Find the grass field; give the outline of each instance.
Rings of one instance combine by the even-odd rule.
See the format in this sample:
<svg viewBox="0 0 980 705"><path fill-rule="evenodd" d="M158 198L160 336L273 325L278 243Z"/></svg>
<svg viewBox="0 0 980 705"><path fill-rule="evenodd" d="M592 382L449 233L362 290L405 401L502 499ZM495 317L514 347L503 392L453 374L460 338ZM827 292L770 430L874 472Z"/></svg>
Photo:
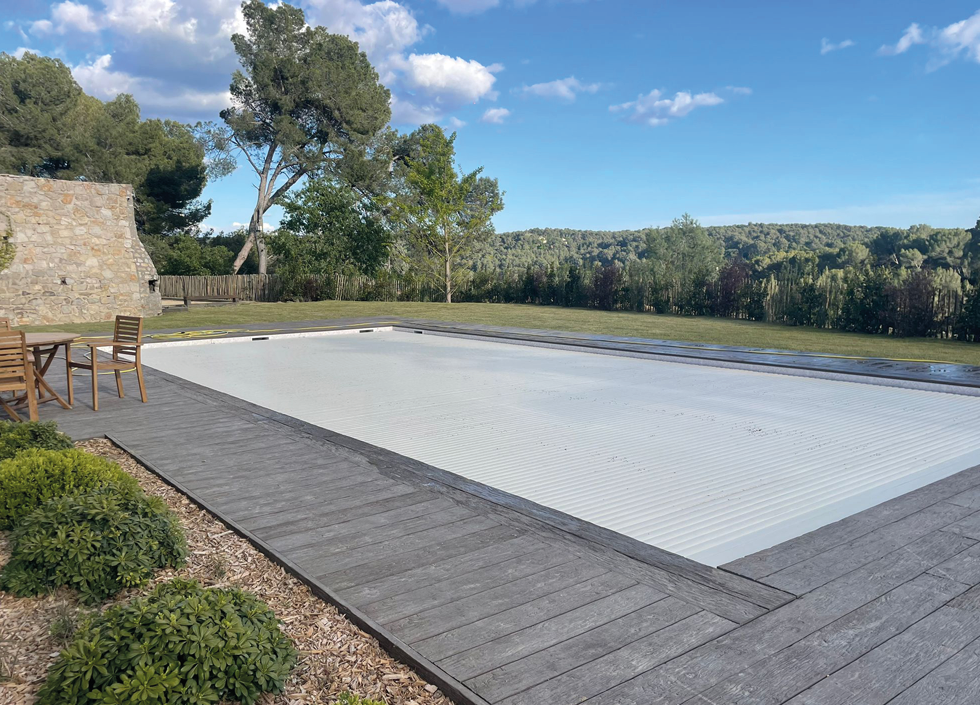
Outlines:
<svg viewBox="0 0 980 705"><path fill-rule="evenodd" d="M146 330L217 328L237 324L381 316L397 316L448 321L511 326L731 345L887 358L936 361L980 365L980 344L920 338L899 338L708 317L689 317L509 304L455 304L322 301L305 303L243 303L232 306L208 307L171 313L147 320ZM29 327L29 330L66 330L88 333L111 331L112 322Z"/></svg>

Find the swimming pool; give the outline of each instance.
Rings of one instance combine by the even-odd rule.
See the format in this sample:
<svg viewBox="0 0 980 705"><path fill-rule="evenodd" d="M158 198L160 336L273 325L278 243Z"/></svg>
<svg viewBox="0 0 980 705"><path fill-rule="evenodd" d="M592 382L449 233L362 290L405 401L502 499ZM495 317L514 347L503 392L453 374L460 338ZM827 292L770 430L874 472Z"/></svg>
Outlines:
<svg viewBox="0 0 980 705"><path fill-rule="evenodd" d="M718 565L770 546L980 463L980 397L590 353L568 348L508 344L475 337L454 337L388 329L365 334L278 336L259 341L243 339L145 346L144 364L449 471L709 565Z"/></svg>

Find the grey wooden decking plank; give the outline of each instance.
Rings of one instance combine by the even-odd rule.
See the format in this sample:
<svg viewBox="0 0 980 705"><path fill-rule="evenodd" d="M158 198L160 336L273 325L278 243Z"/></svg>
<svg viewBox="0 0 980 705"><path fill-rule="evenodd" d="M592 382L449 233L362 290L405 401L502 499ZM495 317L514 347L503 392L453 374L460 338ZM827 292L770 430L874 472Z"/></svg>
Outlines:
<svg viewBox="0 0 980 705"><path fill-rule="evenodd" d="M706 702L722 705L751 702L755 705L778 705L797 695L830 674L844 667L941 607L966 589L965 585L925 573L848 614L793 645L761 660L711 688L692 697L686 704L695 705Z"/></svg>
<svg viewBox="0 0 980 705"><path fill-rule="evenodd" d="M388 555L392 552L400 552L399 547L404 542L430 541L428 532L433 532L437 529L445 530L448 525L455 525L459 522L478 517L466 507L450 506L435 512L408 518L376 527L369 527L327 540L308 537L303 543L290 549L290 555L301 562L314 558L322 558L326 559L360 549L367 556L372 552L366 549L373 546L379 548L378 555ZM367 562L375 558L369 558Z"/></svg>
<svg viewBox="0 0 980 705"><path fill-rule="evenodd" d="M673 599L645 585L634 585L517 631L511 633L439 661L441 666L465 681L547 649L628 615L633 624L645 618L638 611L662 600ZM687 603L677 601L693 610Z"/></svg>
<svg viewBox="0 0 980 705"><path fill-rule="evenodd" d="M713 639L737 626L736 624L707 612L702 611L576 668L499 702L503 705L539 705L543 703L578 703L627 681L635 676Z"/></svg>
<svg viewBox="0 0 980 705"><path fill-rule="evenodd" d="M497 702L600 658L700 612L697 608L674 597L667 597L641 607L630 613L609 620L581 633L500 666L484 669L479 675L463 680L466 684L491 702ZM542 702L557 702L545 698Z"/></svg>
<svg viewBox="0 0 980 705"><path fill-rule="evenodd" d="M851 612L878 598L973 545L972 540L942 531L936 531L911 544L857 569L738 629L658 668L653 669L589 701L589 705L678 705L776 652L786 648Z"/></svg>
<svg viewBox="0 0 980 705"><path fill-rule="evenodd" d="M858 702L864 705L882 705L900 694L980 636L980 611L943 607L924 618L903 632L787 702L793 705L847 705Z"/></svg>
<svg viewBox="0 0 980 705"><path fill-rule="evenodd" d="M287 522L296 524L329 512L348 509L366 504L417 493L416 489L405 485L393 484L365 494L345 496L312 506L288 508L276 512L249 517L241 517L237 520L243 527L253 532L269 526L280 526Z"/></svg>
<svg viewBox="0 0 980 705"><path fill-rule="evenodd" d="M980 510L980 484L953 496L945 500L951 503L972 508L976 510Z"/></svg>
<svg viewBox="0 0 980 705"><path fill-rule="evenodd" d="M243 480L253 484L257 474L260 478L268 474L272 476L262 480L275 482L284 479L294 479L316 474L326 477L342 477L359 473L370 473L377 477L382 477L372 468L341 458L319 457L312 455L308 457L302 456L296 461L290 455L290 469L280 473L268 473L267 469L270 465L280 468L281 455L279 461L254 454L243 459L219 457L211 461L207 467L194 467L184 463L177 463L181 476L185 478L189 488L193 485L195 489L211 492L221 492L232 486L242 487Z"/></svg>
<svg viewBox="0 0 980 705"><path fill-rule="evenodd" d="M850 542L845 543L766 577L762 579L765 583L797 595L805 593L932 532L952 524L975 510L944 502L938 502L923 509L870 532Z"/></svg>
<svg viewBox="0 0 980 705"><path fill-rule="evenodd" d="M961 493L973 487L980 486L980 466L963 471L795 538L723 565L724 569L752 579L759 579L824 552L840 544L856 539L873 530L909 515L930 505Z"/></svg>
<svg viewBox="0 0 980 705"><path fill-rule="evenodd" d="M455 628L419 642L417 646L437 661L444 659L499 638L503 637L637 585L634 581L619 573L609 572L586 581L463 626ZM667 597L665 593L659 593L661 597ZM653 589L643 585L644 589Z"/></svg>
<svg viewBox="0 0 980 705"><path fill-rule="evenodd" d="M260 535L278 550L286 551L322 542L331 542L352 534L369 531L381 527L399 525L406 521L445 511L454 506L450 500L441 497L431 498L423 498L425 501L404 504L385 511L373 511L358 517L324 526L287 533L281 536L274 537L264 534Z"/></svg>
<svg viewBox="0 0 980 705"><path fill-rule="evenodd" d="M975 545L932 568L928 572L932 574L970 586L980 585L980 543Z"/></svg>
<svg viewBox="0 0 980 705"><path fill-rule="evenodd" d="M492 544L476 550L415 568L343 590L342 594L356 603L365 605L398 595L406 591L435 585L456 575L499 564L514 557L534 552L543 548L544 544L529 535L523 535L500 543Z"/></svg>
<svg viewBox="0 0 980 705"><path fill-rule="evenodd" d="M889 705L974 705L980 702L980 638L972 643L889 702Z"/></svg>
<svg viewBox="0 0 980 705"><path fill-rule="evenodd" d="M946 527L944 530L967 537L980 540L980 512L976 512Z"/></svg>
<svg viewBox="0 0 980 705"><path fill-rule="evenodd" d="M264 501L237 502L232 500L215 501L214 505L217 510L225 512L239 520L245 521L286 511L297 512L302 509L316 507L331 500L362 497L375 491L398 486L391 481L383 479L368 479L362 482L339 489L334 492L324 492L323 496L315 496L309 495L301 501L273 496L266 497Z"/></svg>
<svg viewBox="0 0 980 705"><path fill-rule="evenodd" d="M444 542L430 545L414 551L342 571L327 571L316 575L317 578L334 589L340 591L377 580L449 558L466 554L491 545L504 542L522 535L512 527L500 525L486 530Z"/></svg>
<svg viewBox="0 0 980 705"><path fill-rule="evenodd" d="M439 583L418 588L376 602L363 605L363 610L383 624L391 622L485 591L575 560L575 555L569 552L557 552L548 547L539 551L510 559L506 561L471 572L460 574Z"/></svg>
<svg viewBox="0 0 980 705"><path fill-rule="evenodd" d="M211 500L217 504L232 501L242 504L252 504L255 500L272 495L277 495L284 499L294 495L312 494L326 488L337 490L352 488L357 485L382 479L378 474L345 464L338 464L334 466L312 467L299 472L279 474L263 483L260 489L250 491L239 486L242 491L237 492L225 483L195 488L195 491L206 491Z"/></svg>
<svg viewBox="0 0 980 705"><path fill-rule="evenodd" d="M409 643L414 643L448 630L467 624L595 577L606 571L591 562L579 559L471 596L392 622L387 626Z"/></svg>
<svg viewBox="0 0 980 705"><path fill-rule="evenodd" d="M351 526L356 526L358 522L376 516L383 516L389 512L401 510L420 504L448 501L427 491L410 488L402 488L410 491L396 496L358 503L346 508L339 509L335 508L328 512L312 514L303 514L297 517L287 517L282 522L254 530L254 534L266 540L282 538L318 529L328 533L334 525L343 525L341 532Z"/></svg>
<svg viewBox="0 0 980 705"><path fill-rule="evenodd" d="M299 552L291 554L298 564L311 571L343 572L364 565L392 559L398 556L436 545L446 541L476 533L499 526L499 523L487 517L477 516L467 516L449 524L431 528L400 538L334 553L328 551L316 552Z"/></svg>

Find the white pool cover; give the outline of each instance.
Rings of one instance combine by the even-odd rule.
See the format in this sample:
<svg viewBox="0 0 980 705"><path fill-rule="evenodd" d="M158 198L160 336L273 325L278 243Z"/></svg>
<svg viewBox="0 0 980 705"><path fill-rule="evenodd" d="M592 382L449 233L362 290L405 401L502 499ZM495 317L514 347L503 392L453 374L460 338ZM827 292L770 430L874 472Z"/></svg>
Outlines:
<svg viewBox="0 0 980 705"><path fill-rule="evenodd" d="M148 365L343 434L380 446L714 566L775 544L980 463L980 398L940 393L656 361L441 336L393 331L183 346L147 346L143 358Z"/></svg>

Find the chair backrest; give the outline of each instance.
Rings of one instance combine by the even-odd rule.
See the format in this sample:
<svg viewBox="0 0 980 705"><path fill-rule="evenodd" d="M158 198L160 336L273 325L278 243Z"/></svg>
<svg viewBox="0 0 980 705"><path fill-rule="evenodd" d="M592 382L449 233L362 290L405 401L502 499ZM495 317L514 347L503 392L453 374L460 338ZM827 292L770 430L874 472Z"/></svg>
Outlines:
<svg viewBox="0 0 980 705"><path fill-rule="evenodd" d="M23 331L0 331L0 384L4 389L9 390L16 388L22 384L22 389L27 387L29 376L28 368L31 364L28 357L28 351L26 345L26 338Z"/></svg>
<svg viewBox="0 0 980 705"><path fill-rule="evenodd" d="M11 329L10 319L5 317L0 317L0 331L10 331Z"/></svg>
<svg viewBox="0 0 980 705"><path fill-rule="evenodd" d="M143 320L141 317L121 316L116 316L115 322L114 341L125 343L140 343L142 336L142 328ZM118 347L113 349L113 357L117 357L120 354L135 356L137 352L138 348L134 346L132 347Z"/></svg>

